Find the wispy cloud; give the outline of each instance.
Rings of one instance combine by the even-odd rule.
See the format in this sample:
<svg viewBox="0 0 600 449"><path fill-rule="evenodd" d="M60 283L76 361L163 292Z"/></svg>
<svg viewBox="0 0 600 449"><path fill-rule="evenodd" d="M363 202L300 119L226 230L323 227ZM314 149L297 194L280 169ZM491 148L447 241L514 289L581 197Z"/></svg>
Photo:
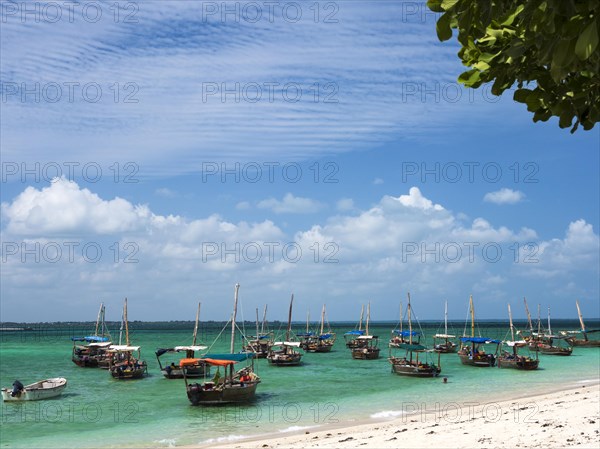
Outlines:
<svg viewBox="0 0 600 449"><path fill-rule="evenodd" d="M486 193L484 197L484 201L500 205L505 204L515 204L520 202L524 200L525 194L520 191L507 188L503 188L493 192Z"/></svg>
<svg viewBox="0 0 600 449"><path fill-rule="evenodd" d="M325 206L321 202L308 198L294 196L293 194L287 193L281 201L274 198L265 199L258 202L258 208L263 209L269 209L278 214L306 214L315 213L322 209Z"/></svg>
<svg viewBox="0 0 600 449"><path fill-rule="evenodd" d="M456 75L453 45L437 46L433 19L407 21L396 2L381 2L375 9L370 2L341 2L333 23L314 19L313 12L305 8L302 20L295 23L278 16L271 21L266 13L255 24L247 20L222 20L221 13L207 15L200 4L173 2L143 2L131 23L116 20L106 11L99 23L89 23L77 15L74 24L62 19L56 23L36 23L11 15L3 26L1 45L3 60L1 76L7 92L1 129L4 157L10 159L46 160L48 154L59 154L67 160L102 159L108 161L128 159L143 165L147 174L196 171L204 160L282 159L281 148L286 148L287 159L300 159L373 146L392 139L401 127L403 136L422 135L460 118L457 103L448 100L444 84L454 84ZM436 108L436 122L429 120L431 106ZM38 91L39 95L24 93L21 86ZM62 93L55 94L57 84Z"/></svg>

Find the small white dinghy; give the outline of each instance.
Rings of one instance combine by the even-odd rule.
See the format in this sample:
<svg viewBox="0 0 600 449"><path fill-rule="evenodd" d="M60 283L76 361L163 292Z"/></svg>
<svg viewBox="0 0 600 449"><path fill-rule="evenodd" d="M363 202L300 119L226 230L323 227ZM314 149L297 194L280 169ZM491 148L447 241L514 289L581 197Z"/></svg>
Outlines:
<svg viewBox="0 0 600 449"><path fill-rule="evenodd" d="M32 384L24 386L18 380L14 382L12 388L4 388L1 390L3 401L29 401L49 399L61 395L67 384L67 380L64 378L51 378L36 382Z"/></svg>

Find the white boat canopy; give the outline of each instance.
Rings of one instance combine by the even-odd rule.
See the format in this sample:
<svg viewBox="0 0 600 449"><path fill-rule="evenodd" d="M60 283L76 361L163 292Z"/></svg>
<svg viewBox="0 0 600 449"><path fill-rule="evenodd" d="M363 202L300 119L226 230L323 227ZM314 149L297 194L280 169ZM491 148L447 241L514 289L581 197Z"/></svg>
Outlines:
<svg viewBox="0 0 600 449"><path fill-rule="evenodd" d="M504 342L507 346L512 347L516 346L517 347L523 347L527 345L527 342L522 340L523 341L506 341Z"/></svg>
<svg viewBox="0 0 600 449"><path fill-rule="evenodd" d="M91 343L87 346L89 347L93 347L106 348L111 346L113 344L110 342L102 342L100 343Z"/></svg>
<svg viewBox="0 0 600 449"><path fill-rule="evenodd" d="M285 346L296 347L300 347L300 342L276 342L275 341L274 346Z"/></svg>
<svg viewBox="0 0 600 449"><path fill-rule="evenodd" d="M370 340L376 338L375 336L371 335L362 335L357 337L358 340Z"/></svg>
<svg viewBox="0 0 600 449"><path fill-rule="evenodd" d="M109 349L114 351L117 352L129 352L138 351L140 350L140 346L136 346L118 345L111 345Z"/></svg>
<svg viewBox="0 0 600 449"><path fill-rule="evenodd" d="M208 348L207 346L197 345L193 346L175 346L174 349L176 351L189 351L187 350L194 351L199 351L204 350Z"/></svg>
<svg viewBox="0 0 600 449"><path fill-rule="evenodd" d="M434 338L456 338L456 336L455 335L443 334L436 334L435 333Z"/></svg>

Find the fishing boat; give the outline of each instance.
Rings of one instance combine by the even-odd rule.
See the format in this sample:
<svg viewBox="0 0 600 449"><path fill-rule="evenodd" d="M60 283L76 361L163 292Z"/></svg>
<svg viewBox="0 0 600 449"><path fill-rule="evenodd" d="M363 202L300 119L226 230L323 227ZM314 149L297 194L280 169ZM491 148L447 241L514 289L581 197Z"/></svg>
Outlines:
<svg viewBox="0 0 600 449"><path fill-rule="evenodd" d="M325 305L323 305L320 324L320 329L318 333L309 331L309 322L307 318L307 329L305 333L296 335L301 338L301 346L305 351L313 353L325 353L330 352L335 342L336 334L332 332L328 322L328 331L324 333L324 328L326 309Z"/></svg>
<svg viewBox="0 0 600 449"><path fill-rule="evenodd" d="M576 301L576 305L578 313L579 320L581 325L581 331L562 331L560 334L566 336L565 340L572 346L583 347L600 347L600 340L593 340L588 338L588 334L600 332L600 329L594 330L586 330L585 324L583 318L578 301ZM582 334L584 338L577 338L576 335L578 334Z"/></svg>
<svg viewBox="0 0 600 449"><path fill-rule="evenodd" d="M404 330L403 327L403 311L402 302L400 302L400 318L397 326L391 331L392 335L389 342L389 348L397 348L401 347L401 345L409 343L409 340L413 342L410 344L420 344L420 333L411 329L410 331Z"/></svg>
<svg viewBox="0 0 600 449"><path fill-rule="evenodd" d="M12 384L12 388L4 388L1 390L3 401L31 401L48 399L60 396L67 385L67 380L64 378L51 378L43 380L24 386L21 382L17 380Z"/></svg>
<svg viewBox="0 0 600 449"><path fill-rule="evenodd" d="M254 371L254 353L240 353L234 354L238 297L240 285L236 283L234 297L234 307L231 322L231 332L230 353L224 354L207 354L201 359L184 359L180 361L180 367L185 368L189 365L194 365L201 363L217 367L217 372L210 380L205 373L204 383L189 383L184 371L184 378L187 396L192 405L213 405L250 402L255 399L256 390L258 385L261 381L259 377ZM239 370L234 370L234 364L250 360L250 364ZM224 377L220 373L220 367L224 368Z"/></svg>
<svg viewBox="0 0 600 449"><path fill-rule="evenodd" d="M412 312L410 298L410 294L408 294L408 303L407 310L409 330L408 333L408 341L404 343L399 343L397 347L390 345L390 356L388 359L391 364L393 373L404 376L417 377L437 377L441 372L440 357L440 353L436 354L438 359L437 364L433 363L430 359L431 352L425 346L413 342L412 329ZM392 348L406 349L406 354L402 357L392 356Z"/></svg>
<svg viewBox="0 0 600 449"><path fill-rule="evenodd" d="M501 342L498 340L480 336L475 337L475 315L472 295L470 296L469 307L469 311L471 319L471 335L466 337L466 325L463 335L460 339L461 343L461 347L458 354L462 364L479 367L491 367L495 366L498 346ZM494 344L496 345L496 349L495 353L486 353L485 349L481 345Z"/></svg>
<svg viewBox="0 0 600 449"><path fill-rule="evenodd" d="M367 308L367 317L366 321L365 334L357 336L358 346L353 348L351 352L353 359L371 360L379 358L380 349L378 346L378 336L372 335L369 334L370 310L370 301Z"/></svg>
<svg viewBox="0 0 600 449"><path fill-rule="evenodd" d="M111 345L107 351L110 355L109 364L109 369L111 376L115 379L122 380L139 379L147 376L147 365L145 361L140 360L141 354L141 350L140 346L132 346L130 343L127 310L127 298L125 298L123 310L121 330L119 340L119 345ZM125 328L125 345L122 344L122 336L123 324Z"/></svg>
<svg viewBox="0 0 600 449"><path fill-rule="evenodd" d="M345 344L348 349L354 349L359 347L365 344L365 341L358 340L358 336L363 336L365 333L362 327L364 311L364 305L362 305L361 310L359 322L357 328L347 332L344 335Z"/></svg>
<svg viewBox="0 0 600 449"><path fill-rule="evenodd" d="M275 342L268 352L267 359L271 365L278 366L297 366L301 365L302 354L295 349L300 348L300 342L290 341L291 325L293 302L294 296L292 293L289 309L287 330L286 332L285 341Z"/></svg>
<svg viewBox="0 0 600 449"><path fill-rule="evenodd" d="M433 337L434 350L439 353L452 353L456 352L458 348L456 343L451 340L457 336L448 334L448 304L446 300L445 305L444 334L435 334Z"/></svg>
<svg viewBox="0 0 600 449"><path fill-rule="evenodd" d="M266 321L267 305L265 305L263 315L260 331L259 332L258 307L256 310L256 335L248 337L244 337L247 343L242 348L242 352L253 352L256 358L262 359L267 357L270 349L273 345L273 333L268 331L266 327Z"/></svg>
<svg viewBox="0 0 600 449"><path fill-rule="evenodd" d="M204 376L206 369L210 370L210 365L203 363L199 363L196 365L188 365L182 368L179 363L172 362L163 366L160 358L165 354L181 353L185 351L185 359L194 359L196 352L206 350L207 346L197 345L197 336L201 303L198 303L198 307L196 317L193 333L192 344L189 346L176 346L172 348L160 348L155 352L160 370L167 379L182 379L184 376L184 371L187 378L198 378Z"/></svg>
<svg viewBox="0 0 600 449"><path fill-rule="evenodd" d="M94 334L82 337L70 337L73 342L72 360L77 366L89 368L103 368L107 369L109 364L109 356L106 350L111 346L110 335L105 323L105 305L101 303L96 322ZM76 344L79 342L84 342L89 343L86 345Z"/></svg>
<svg viewBox="0 0 600 449"><path fill-rule="evenodd" d="M545 355L564 356L571 356L573 349L573 347L569 345L565 338L561 336L552 334L550 311L550 307L548 307L548 314L547 321L548 327L546 333L542 333L541 327L540 308L538 304L538 331L533 340L529 344L530 349L540 352Z"/></svg>
<svg viewBox="0 0 600 449"><path fill-rule="evenodd" d="M519 348L527 347L527 342L524 340L515 341L515 332L510 305L508 304L509 321L511 338L511 341L505 341L502 343L511 349L511 351L503 350L497 359L498 368L509 368L523 370L534 370L538 368L539 364L537 353L535 359L528 356L523 356L518 353Z"/></svg>

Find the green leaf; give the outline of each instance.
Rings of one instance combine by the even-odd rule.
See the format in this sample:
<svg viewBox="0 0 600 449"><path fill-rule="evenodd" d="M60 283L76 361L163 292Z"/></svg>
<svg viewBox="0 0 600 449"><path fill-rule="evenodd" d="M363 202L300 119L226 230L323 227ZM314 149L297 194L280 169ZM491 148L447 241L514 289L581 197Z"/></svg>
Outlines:
<svg viewBox="0 0 600 449"><path fill-rule="evenodd" d="M575 48L575 53L579 59L583 61L587 60L596 49L599 41L597 21L596 19L590 23L580 35L577 41Z"/></svg>
<svg viewBox="0 0 600 449"><path fill-rule="evenodd" d="M444 10L442 7L442 0L428 0L427 2L427 6L431 11L436 12L444 12Z"/></svg>
<svg viewBox="0 0 600 449"><path fill-rule="evenodd" d="M561 40L554 49L552 62L552 66L557 68L559 67L563 68L569 66L570 63L573 62L575 56L572 50L573 44L573 40Z"/></svg>
<svg viewBox="0 0 600 449"><path fill-rule="evenodd" d="M459 0L443 0L441 3L442 8L446 11L453 7Z"/></svg>
<svg viewBox="0 0 600 449"><path fill-rule="evenodd" d="M452 30L450 26L451 18L452 16L448 13L444 13L438 20L436 24L436 30L438 38L441 42L448 40L452 37Z"/></svg>
<svg viewBox="0 0 600 449"><path fill-rule="evenodd" d="M476 69L472 69L461 74L458 79L461 83L468 87L472 86L480 80L480 71Z"/></svg>
<svg viewBox="0 0 600 449"><path fill-rule="evenodd" d="M513 96L513 100L520 103L526 103L527 101L528 96L533 92L532 90L523 88L524 89L517 89L514 94Z"/></svg>

